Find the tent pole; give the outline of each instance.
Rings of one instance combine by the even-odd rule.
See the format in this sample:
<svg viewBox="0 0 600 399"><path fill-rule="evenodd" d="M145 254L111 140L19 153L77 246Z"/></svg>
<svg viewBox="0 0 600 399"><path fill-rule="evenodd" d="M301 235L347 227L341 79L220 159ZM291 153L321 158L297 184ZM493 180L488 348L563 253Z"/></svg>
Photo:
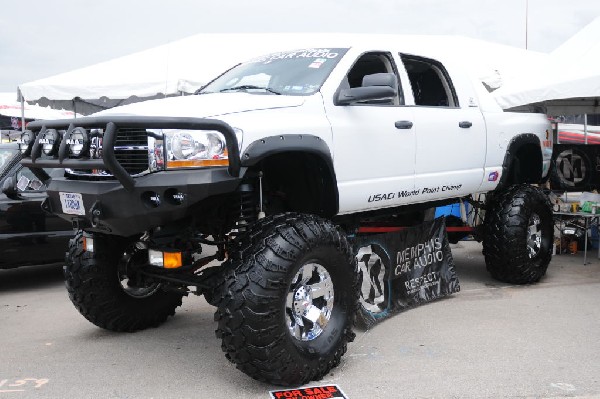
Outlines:
<svg viewBox="0 0 600 399"><path fill-rule="evenodd" d="M588 144L588 137L587 120L587 114L584 114L584 144Z"/></svg>
<svg viewBox="0 0 600 399"><path fill-rule="evenodd" d="M19 88L18 90L18 98L20 99L21 107L21 123L22 121L21 131L24 132L25 130L25 122L24 105L25 101Z"/></svg>

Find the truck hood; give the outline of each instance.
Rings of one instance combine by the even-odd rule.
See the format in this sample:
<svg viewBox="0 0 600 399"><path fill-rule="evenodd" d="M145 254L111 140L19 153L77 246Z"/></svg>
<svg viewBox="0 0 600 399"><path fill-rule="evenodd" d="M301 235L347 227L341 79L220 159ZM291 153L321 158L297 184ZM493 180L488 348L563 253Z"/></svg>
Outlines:
<svg viewBox="0 0 600 399"><path fill-rule="evenodd" d="M118 107L96 113L92 116L126 115L149 116L186 117L216 117L224 115L250 111L301 106L306 99L301 96L290 96L270 94L252 94L241 92L234 93L215 93L199 95L181 96L141 102Z"/></svg>

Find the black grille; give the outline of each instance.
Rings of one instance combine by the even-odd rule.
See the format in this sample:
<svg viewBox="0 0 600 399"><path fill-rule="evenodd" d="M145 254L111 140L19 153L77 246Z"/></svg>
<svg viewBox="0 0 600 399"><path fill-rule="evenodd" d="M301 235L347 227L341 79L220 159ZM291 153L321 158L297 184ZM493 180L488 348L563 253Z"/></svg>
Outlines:
<svg viewBox="0 0 600 399"><path fill-rule="evenodd" d="M115 155L116 159L130 175L135 175L143 172L148 169L148 142L146 130L142 129L129 128L129 129L121 128L118 132L115 147Z"/></svg>
<svg viewBox="0 0 600 399"><path fill-rule="evenodd" d="M114 148L115 158L130 175L136 175L148 170L148 143L147 134L145 129L127 128L122 128L118 130ZM96 171L80 169L76 169L69 173L70 177L75 179L92 180L112 180L115 178L106 170L104 174ZM95 158L102 157L96 152Z"/></svg>

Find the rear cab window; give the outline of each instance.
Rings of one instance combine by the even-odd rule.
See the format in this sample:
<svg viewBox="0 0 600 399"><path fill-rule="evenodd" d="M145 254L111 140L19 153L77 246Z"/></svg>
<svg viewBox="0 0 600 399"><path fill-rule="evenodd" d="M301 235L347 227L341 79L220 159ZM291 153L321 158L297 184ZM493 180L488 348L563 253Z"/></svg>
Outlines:
<svg viewBox="0 0 600 399"><path fill-rule="evenodd" d="M403 63L409 78L415 105L420 106L445 107L459 107L458 99L453 85L448 73L443 65L438 61L431 59L409 55L400 54Z"/></svg>

